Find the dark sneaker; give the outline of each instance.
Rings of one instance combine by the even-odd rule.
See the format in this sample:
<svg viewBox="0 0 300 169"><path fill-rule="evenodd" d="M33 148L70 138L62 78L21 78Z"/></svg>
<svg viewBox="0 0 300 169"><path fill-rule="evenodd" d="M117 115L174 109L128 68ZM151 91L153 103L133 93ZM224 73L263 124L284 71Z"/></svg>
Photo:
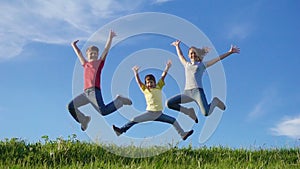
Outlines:
<svg viewBox="0 0 300 169"><path fill-rule="evenodd" d="M81 122L81 130L84 131L87 129L88 125L89 121L90 123L91 117L89 116L85 116L83 120Z"/></svg>
<svg viewBox="0 0 300 169"><path fill-rule="evenodd" d="M117 95L117 99L121 100L121 102L125 105L132 105L132 101L128 98L124 97L120 95Z"/></svg>
<svg viewBox="0 0 300 169"><path fill-rule="evenodd" d="M117 136L121 135L123 133L122 130L114 125L113 124L113 129Z"/></svg>
<svg viewBox="0 0 300 169"><path fill-rule="evenodd" d="M191 131L185 133L182 138L184 140L186 140L189 136L193 134L193 130L189 130Z"/></svg>
<svg viewBox="0 0 300 169"><path fill-rule="evenodd" d="M196 114L193 108L189 108L189 112L188 116L194 120L196 124L197 122L198 124L198 119Z"/></svg>

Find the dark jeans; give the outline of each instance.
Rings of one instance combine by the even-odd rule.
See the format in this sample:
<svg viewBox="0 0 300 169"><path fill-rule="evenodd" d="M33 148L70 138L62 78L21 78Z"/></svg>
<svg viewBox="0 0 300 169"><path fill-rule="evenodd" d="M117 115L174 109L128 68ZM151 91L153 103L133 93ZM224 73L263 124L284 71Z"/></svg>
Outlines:
<svg viewBox="0 0 300 169"><path fill-rule="evenodd" d="M123 106L122 100L116 99L108 104L106 105L104 104L102 96L101 90L97 88L90 88L83 91L85 92L81 94L76 97L69 103L67 107L72 116L76 121L80 123L80 118L85 115L77 108L86 105L90 103L101 115L105 116L112 113L118 109Z"/></svg>
<svg viewBox="0 0 300 169"><path fill-rule="evenodd" d="M172 117L162 113L161 111L153 112L155 111L148 111L140 115L135 117L129 122L122 127L121 128L122 132L125 132L134 125L138 123L149 121L158 121L171 124L172 126L176 120L176 119Z"/></svg>

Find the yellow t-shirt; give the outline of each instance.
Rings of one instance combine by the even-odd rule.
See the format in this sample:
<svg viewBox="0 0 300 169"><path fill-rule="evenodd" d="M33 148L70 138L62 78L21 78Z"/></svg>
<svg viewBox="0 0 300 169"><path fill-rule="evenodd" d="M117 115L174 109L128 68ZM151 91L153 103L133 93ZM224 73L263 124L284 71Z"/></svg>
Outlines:
<svg viewBox="0 0 300 169"><path fill-rule="evenodd" d="M146 110L149 111L161 111L163 110L162 101L162 88L165 84L163 80L162 82L161 78L156 85L157 86L149 91L145 85L142 86L141 89L144 94L147 106Z"/></svg>

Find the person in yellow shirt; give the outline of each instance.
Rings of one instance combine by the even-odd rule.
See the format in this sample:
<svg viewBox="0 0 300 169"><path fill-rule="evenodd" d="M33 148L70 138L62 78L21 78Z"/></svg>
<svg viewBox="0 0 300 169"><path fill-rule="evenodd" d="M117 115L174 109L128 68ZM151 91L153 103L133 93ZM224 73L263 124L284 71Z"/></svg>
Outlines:
<svg viewBox="0 0 300 169"><path fill-rule="evenodd" d="M134 125L138 123L149 121L158 121L166 123L172 124L173 126L184 141L185 140L193 133L193 129L187 132L184 131L175 118L172 117L167 115L162 112L163 108L162 97L162 89L165 84L164 80L167 73L172 64L173 63L169 60L166 65L161 77L157 83L156 82L155 77L151 74L146 75L145 78L145 83L144 83L140 80L138 72L139 68L137 65L132 68L134 72L136 81L139 86L145 97L146 103L147 105L146 112L140 115L135 117L130 121L126 124L120 128L113 125L113 129L117 135L118 136L125 132Z"/></svg>

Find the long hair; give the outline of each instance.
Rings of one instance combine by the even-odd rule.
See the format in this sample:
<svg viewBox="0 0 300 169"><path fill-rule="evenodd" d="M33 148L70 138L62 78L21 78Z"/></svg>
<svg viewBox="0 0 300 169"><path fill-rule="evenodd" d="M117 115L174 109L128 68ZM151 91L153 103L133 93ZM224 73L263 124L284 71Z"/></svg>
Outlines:
<svg viewBox="0 0 300 169"><path fill-rule="evenodd" d="M191 49L194 49L196 53L197 59L198 61L202 61L204 57L210 50L210 48L206 47L200 48L194 47L196 46L192 46L189 48L189 52Z"/></svg>

